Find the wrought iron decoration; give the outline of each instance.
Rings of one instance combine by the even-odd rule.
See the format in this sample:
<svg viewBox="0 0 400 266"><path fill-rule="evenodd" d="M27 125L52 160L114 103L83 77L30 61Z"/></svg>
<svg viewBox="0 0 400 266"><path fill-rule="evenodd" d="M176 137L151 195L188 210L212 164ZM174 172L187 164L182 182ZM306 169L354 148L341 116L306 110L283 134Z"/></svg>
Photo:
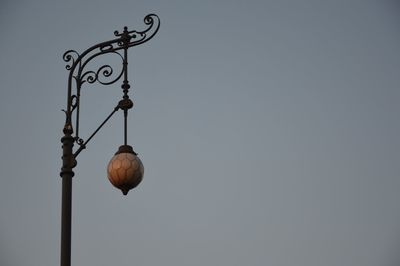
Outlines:
<svg viewBox="0 0 400 266"><path fill-rule="evenodd" d="M73 153L74 158L84 149L88 143L98 131L111 117L119 108L125 112L133 106L132 102L129 98L128 93L130 86L127 77L127 69L128 61L127 52L128 48L139 45L148 41L156 34L160 26L160 21L157 15L153 14L149 14L144 19L144 23L149 27L143 31L129 31L125 26L123 32L114 31L114 35L119 38L97 44L80 54L74 50L69 50L64 53L63 60L67 62L66 69L69 70L68 85L67 110L63 110L66 115L66 121L64 129L64 133L72 136L73 131L72 122L73 113L76 112L75 119L75 125L74 129L75 133L74 140L80 147ZM81 88L84 83L93 83L98 82L104 85L109 85L118 81L124 74L124 78L122 86L124 95L123 100L116 106L112 112L93 134L85 140L81 139L79 133L79 125ZM119 57L122 62L122 68L116 76L112 67L108 64L100 66L97 70L86 70L87 65L95 58L105 54L113 54ZM102 80L102 78L111 78L110 80ZM118 51L123 50L123 55ZM73 93L73 87L77 90Z"/></svg>

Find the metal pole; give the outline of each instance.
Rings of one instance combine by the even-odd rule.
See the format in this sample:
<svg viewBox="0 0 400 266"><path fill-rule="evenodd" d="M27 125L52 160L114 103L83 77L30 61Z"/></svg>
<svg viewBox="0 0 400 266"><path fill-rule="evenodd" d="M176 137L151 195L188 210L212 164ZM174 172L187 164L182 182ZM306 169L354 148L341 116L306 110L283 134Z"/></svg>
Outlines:
<svg viewBox="0 0 400 266"><path fill-rule="evenodd" d="M71 266L71 220L72 186L72 176L64 175L62 183L62 209L61 240L61 266Z"/></svg>
<svg viewBox="0 0 400 266"><path fill-rule="evenodd" d="M61 251L60 266L71 266L71 230L72 196L72 179L75 173L71 170L76 166L76 162L73 155L73 150L74 138L71 136L72 132L72 128L69 123L67 117L67 122L64 128L64 136L61 140L63 144L62 146L63 150L63 166L61 170L60 176L62 177L62 201L61 224Z"/></svg>

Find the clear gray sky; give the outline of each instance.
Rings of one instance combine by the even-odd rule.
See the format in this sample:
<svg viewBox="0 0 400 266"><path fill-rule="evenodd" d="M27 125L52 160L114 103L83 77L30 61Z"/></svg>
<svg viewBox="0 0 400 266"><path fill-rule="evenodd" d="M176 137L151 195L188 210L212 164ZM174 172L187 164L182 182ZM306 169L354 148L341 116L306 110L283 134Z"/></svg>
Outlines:
<svg viewBox="0 0 400 266"><path fill-rule="evenodd" d="M53 266L59 264L61 181L59 174L61 163L61 139L66 99L67 72L61 55L68 49L82 51L96 43L113 38L113 32L127 26L131 29L144 30L143 17L154 11L161 19L161 30L150 42L130 50L129 74L135 106L129 118L129 142L139 154L144 164L145 174L142 184L125 197L108 182L106 175L107 163L122 142L122 117L119 113L95 138L79 157L74 179L73 202L72 264L76 265L205 266L396 266L400 265L400 123L399 119L400 105L400 4L394 0L379 0L169 1L154 0L138 1L23 1L2 0L0 4L0 137L0 266ZM82 138L87 137L112 109L121 96L120 83L110 86L92 85L84 87L82 98Z"/></svg>

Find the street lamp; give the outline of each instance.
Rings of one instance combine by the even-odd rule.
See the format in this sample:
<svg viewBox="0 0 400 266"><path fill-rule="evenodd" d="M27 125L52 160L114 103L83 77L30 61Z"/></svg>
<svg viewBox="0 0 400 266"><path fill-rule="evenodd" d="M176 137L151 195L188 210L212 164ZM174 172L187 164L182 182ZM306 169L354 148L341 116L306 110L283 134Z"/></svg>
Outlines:
<svg viewBox="0 0 400 266"><path fill-rule="evenodd" d="M112 117L115 112L122 110L124 115L124 143L118 150L109 163L107 169L108 178L113 185L118 188L126 195L130 189L134 188L141 182L144 171L143 165L131 146L127 145L127 122L128 110L133 107L133 103L128 94L130 86L128 80L128 61L127 52L130 47L136 46L144 43L151 39L158 31L160 24L158 16L154 14L149 14L143 19L148 28L143 31L129 31L125 26L123 32L114 31L116 38L92 46L80 54L73 50L69 50L63 54L63 59L67 63L66 68L69 72L68 85L67 107L64 111L66 115L66 121L63 130L64 135L61 139L62 145L62 166L60 174L62 178L61 248L61 266L71 266L71 218L72 196L72 178L74 174L73 169L77 164L76 158L108 120ZM80 137L79 132L80 101L82 84L99 82L104 85L113 84L118 81L123 77L121 88L123 93L122 98L107 117L93 133L85 140ZM121 70L115 74L113 68L108 64L100 66L95 70L88 69L88 63L95 58L105 54L115 55L121 59L122 65ZM76 150L73 145L77 144Z"/></svg>

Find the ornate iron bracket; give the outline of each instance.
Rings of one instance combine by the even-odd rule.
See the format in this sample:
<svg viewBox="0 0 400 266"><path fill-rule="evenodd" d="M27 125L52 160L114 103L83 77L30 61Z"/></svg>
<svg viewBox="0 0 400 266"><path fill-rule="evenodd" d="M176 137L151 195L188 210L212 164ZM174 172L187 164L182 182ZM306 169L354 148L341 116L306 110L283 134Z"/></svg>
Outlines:
<svg viewBox="0 0 400 266"><path fill-rule="evenodd" d="M144 19L144 24L148 26L144 31L129 31L126 26L122 32L115 31L114 34L117 38L94 45L80 54L74 50L69 50L64 53L63 60L67 63L66 68L69 72L68 83L68 88L67 107L64 111L66 115L66 120L63 132L68 137L72 137L74 142L80 146L73 154L73 160L85 148L87 144L107 121L109 120L114 113L120 109L124 110L125 124L125 133L126 131L126 124L127 110L132 108L133 104L128 95L128 91L130 87L127 77L127 67L128 61L127 54L127 50L131 47L139 45L148 41L158 32L160 25L160 21L157 15L153 14L149 14ZM86 141L80 138L79 131L80 104L81 90L83 84L87 83L92 84L96 82L105 85L111 85L119 80L124 76L122 87L124 93L123 98L105 120ZM115 73L111 65L103 65L94 70L88 69L88 64L95 58L105 54L115 55L121 59L123 68ZM75 123L73 127L73 118L75 112Z"/></svg>

